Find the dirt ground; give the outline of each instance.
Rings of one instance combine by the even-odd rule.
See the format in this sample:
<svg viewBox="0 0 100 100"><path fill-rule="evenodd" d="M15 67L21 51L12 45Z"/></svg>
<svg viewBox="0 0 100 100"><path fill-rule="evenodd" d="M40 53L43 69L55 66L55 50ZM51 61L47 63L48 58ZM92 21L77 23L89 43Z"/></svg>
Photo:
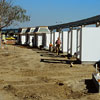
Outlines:
<svg viewBox="0 0 100 100"><path fill-rule="evenodd" d="M0 100L100 100L100 94L96 92L94 85L91 79L92 79L92 72L93 74L95 72L95 68L91 65L82 64L80 65L76 64L72 67L64 61L61 61L55 59L66 59L68 58L61 57L63 58L58 57L54 57L55 54L51 53L50 52L36 49L31 49L20 46L14 46L8 45L10 46L5 47L5 49L0 49ZM43 58L47 59L47 61L41 61L42 57ZM54 62L52 59L54 59L56 60Z"/></svg>

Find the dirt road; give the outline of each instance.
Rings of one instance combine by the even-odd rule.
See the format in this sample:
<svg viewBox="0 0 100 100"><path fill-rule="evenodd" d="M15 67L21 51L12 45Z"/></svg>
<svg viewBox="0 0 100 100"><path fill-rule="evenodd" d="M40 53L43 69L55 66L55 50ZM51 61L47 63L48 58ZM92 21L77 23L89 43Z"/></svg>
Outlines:
<svg viewBox="0 0 100 100"><path fill-rule="evenodd" d="M91 79L92 77L92 73L96 72L95 71L95 68L91 65L75 65L72 67L70 67L70 65L58 60L59 61L54 61L50 60L45 62L41 62L41 58L45 58L54 59L53 54L48 52L49 51L41 51L37 49L30 49L19 46L12 46L8 45L6 49L0 49L0 100L99 100L100 98L100 94L92 92L96 92L92 81ZM59 58L60 57L56 58L59 59Z"/></svg>

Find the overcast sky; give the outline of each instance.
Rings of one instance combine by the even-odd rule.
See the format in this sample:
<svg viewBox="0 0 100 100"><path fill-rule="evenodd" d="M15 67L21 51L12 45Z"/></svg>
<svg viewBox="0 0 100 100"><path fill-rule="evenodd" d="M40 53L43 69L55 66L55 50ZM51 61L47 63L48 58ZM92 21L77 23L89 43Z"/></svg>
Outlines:
<svg viewBox="0 0 100 100"><path fill-rule="evenodd" d="M27 10L27 14L31 17L31 21L30 22L26 22L18 25L19 26L11 26L12 28L19 27L26 27L41 26L45 26L58 24L70 22L79 20L90 17L98 15L100 15L100 0L13 0L14 5L19 5L23 8Z"/></svg>

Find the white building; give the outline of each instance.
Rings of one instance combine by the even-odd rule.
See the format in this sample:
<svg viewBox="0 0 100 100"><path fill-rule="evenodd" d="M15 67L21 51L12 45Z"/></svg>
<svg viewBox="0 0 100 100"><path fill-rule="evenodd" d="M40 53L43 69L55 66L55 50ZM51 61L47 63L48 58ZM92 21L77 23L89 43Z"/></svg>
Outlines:
<svg viewBox="0 0 100 100"><path fill-rule="evenodd" d="M35 28L33 27L31 27L29 32L27 33L28 35L27 34L28 38L28 43L27 44L31 47L33 47L35 42L34 35Z"/></svg>
<svg viewBox="0 0 100 100"><path fill-rule="evenodd" d="M60 49L62 52L66 52L67 54L67 43L68 39L67 41L68 37L68 31L63 31L59 32L52 32L50 36L51 36L50 39L51 37L50 41L51 39L51 45L52 43L55 48L56 44L56 40L59 38L57 37L60 37L61 43Z"/></svg>
<svg viewBox="0 0 100 100"><path fill-rule="evenodd" d="M68 31L63 31L62 34L62 52L67 52L67 48L68 38Z"/></svg>
<svg viewBox="0 0 100 100"><path fill-rule="evenodd" d="M22 28L19 30L21 30L18 36L18 40L19 44L24 45L26 45L27 39L27 35L26 34L27 28Z"/></svg>
<svg viewBox="0 0 100 100"><path fill-rule="evenodd" d="M42 46L47 49L49 49L50 39L50 31L47 26L40 26L36 28L35 31L35 41L36 43L35 44L37 47Z"/></svg>
<svg viewBox="0 0 100 100"><path fill-rule="evenodd" d="M65 34L66 36L62 38L63 42L62 49L64 51L66 51L65 47L66 48L67 47L67 52L67 53L72 55L76 55L76 58L82 62L95 62L100 60L100 52L99 54L100 48L99 44L100 40L99 38L100 36L100 15L96 15L98 16L95 16L85 19L73 22L60 24L56 25L49 26L50 31L59 30L60 33L60 30L68 28L70 30ZM96 25L96 27L89 27L91 26L87 27L85 26L89 25ZM66 43L64 42L67 42L67 46L66 47ZM67 41L66 40L64 39L67 39ZM52 44L52 41L51 42Z"/></svg>
<svg viewBox="0 0 100 100"><path fill-rule="evenodd" d="M77 36L78 38L77 46L77 50L78 58L81 60L79 61L86 62L91 62L89 63L94 62L95 62L100 60L100 45L99 47L100 39L100 27L83 27L85 28L80 28L82 29L78 30Z"/></svg>

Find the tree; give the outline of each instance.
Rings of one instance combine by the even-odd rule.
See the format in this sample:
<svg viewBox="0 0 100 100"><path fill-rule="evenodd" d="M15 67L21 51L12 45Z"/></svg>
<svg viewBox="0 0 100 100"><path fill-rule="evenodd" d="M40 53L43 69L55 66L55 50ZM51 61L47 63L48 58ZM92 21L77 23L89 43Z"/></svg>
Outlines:
<svg viewBox="0 0 100 100"><path fill-rule="evenodd" d="M13 6L12 1L13 0L0 0L0 30L5 27L7 27L14 23L15 22L23 22L31 20L29 19L31 18L27 15L26 14L26 10L22 8L19 6ZM1 33L0 35L0 43L1 41Z"/></svg>
<svg viewBox="0 0 100 100"><path fill-rule="evenodd" d="M8 27L9 26L15 22L18 22L16 21L20 22L29 21L30 19L30 17L26 15L24 14L26 14L26 10L21 8L20 6L13 6L11 1L5 0L0 0L0 29L5 28L3 27Z"/></svg>

